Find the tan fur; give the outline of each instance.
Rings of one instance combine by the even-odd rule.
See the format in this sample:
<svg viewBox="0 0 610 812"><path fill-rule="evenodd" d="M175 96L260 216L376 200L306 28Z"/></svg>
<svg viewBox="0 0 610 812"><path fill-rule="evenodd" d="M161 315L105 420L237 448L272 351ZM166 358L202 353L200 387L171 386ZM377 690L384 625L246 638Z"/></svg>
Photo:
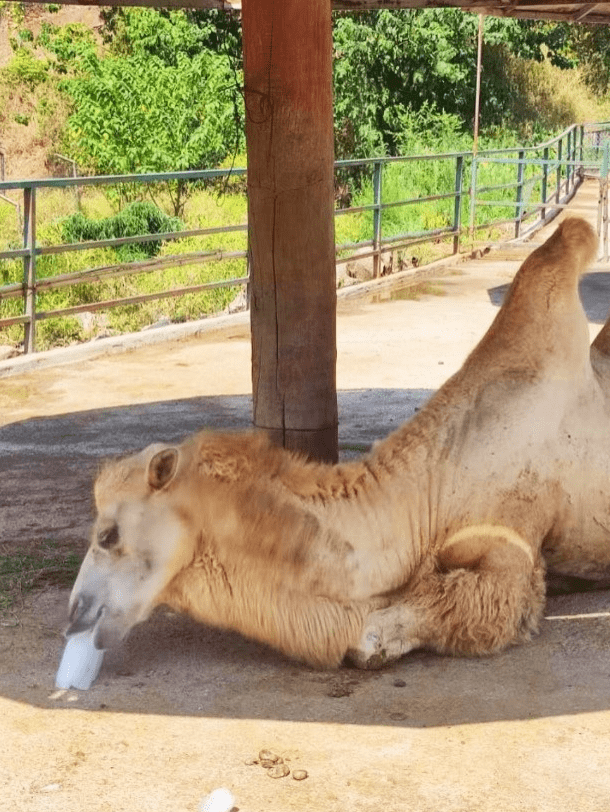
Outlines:
<svg viewBox="0 0 610 812"><path fill-rule="evenodd" d="M161 602L210 624L234 629L318 666L337 665L347 654L361 667L377 667L419 646L457 654L488 654L534 633L543 609L545 560L560 572L597 578L610 577L610 328L607 324L590 351L586 319L578 298L578 279L595 254L597 240L583 220L569 219L521 267L493 324L465 363L415 418L384 440L362 461L334 466L313 463L272 445L263 434L201 432L178 446L157 445L105 466L94 485L98 513L91 546L73 590L69 633L94 625L98 646L111 645Z"/></svg>

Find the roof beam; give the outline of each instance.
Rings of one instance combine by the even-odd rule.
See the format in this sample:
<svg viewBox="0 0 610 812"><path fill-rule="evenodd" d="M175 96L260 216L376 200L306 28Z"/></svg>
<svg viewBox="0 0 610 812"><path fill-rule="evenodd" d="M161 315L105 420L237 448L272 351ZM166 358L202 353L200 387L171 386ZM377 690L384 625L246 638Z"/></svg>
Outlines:
<svg viewBox="0 0 610 812"><path fill-rule="evenodd" d="M503 17L515 17L525 19L542 19L569 22L585 22L589 24L610 24L610 2L563 2L555 0L331 0L333 10L366 11L376 9L425 9L449 7L460 8L465 11ZM60 4L86 6L91 5L142 6L168 8L213 9L237 12L241 11L242 0L106 0L102 3L97 3L90 0L60 0ZM38 0L22 0L27 4L35 4ZM310 0L302 0L305 5Z"/></svg>

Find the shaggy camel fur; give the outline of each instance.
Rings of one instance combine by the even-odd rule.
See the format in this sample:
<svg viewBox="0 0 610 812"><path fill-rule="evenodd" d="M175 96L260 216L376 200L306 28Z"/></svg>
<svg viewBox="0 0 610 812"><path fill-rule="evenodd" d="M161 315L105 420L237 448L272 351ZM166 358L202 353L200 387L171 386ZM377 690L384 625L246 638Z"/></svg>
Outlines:
<svg viewBox="0 0 610 812"><path fill-rule="evenodd" d="M419 413L359 461L330 466L309 462L271 445L263 434L201 432L177 446L154 445L135 455L106 464L95 483L97 515L92 541L71 596L69 634L93 628L97 648L108 648L160 603L206 623L231 628L317 666L337 666L347 655L360 667L377 667L419 646L456 654L488 654L532 635L543 611L545 565L560 573L595 579L610 577L610 327L608 322L590 349L587 321L578 297L578 278L595 255L597 240L591 228L581 219L568 219L522 265L492 326L464 364Z"/></svg>

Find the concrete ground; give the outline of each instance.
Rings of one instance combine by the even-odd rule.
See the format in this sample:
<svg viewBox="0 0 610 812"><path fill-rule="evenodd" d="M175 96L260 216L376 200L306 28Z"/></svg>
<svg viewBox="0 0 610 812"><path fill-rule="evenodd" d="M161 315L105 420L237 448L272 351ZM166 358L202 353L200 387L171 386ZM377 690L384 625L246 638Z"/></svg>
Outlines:
<svg viewBox="0 0 610 812"><path fill-rule="evenodd" d="M550 596L540 636L532 642L488 659L469 660L414 653L382 672L365 673L346 668L331 672L317 672L234 634L207 628L163 610L133 632L119 649L107 654L98 682L87 692L53 690L69 589L49 587L28 594L0 618L0 808L9 812L133 812L195 812L202 797L219 786L229 788L241 812L347 812L404 812L601 812L610 809L610 778L607 752L610 746L610 592ZM86 547L91 510L91 482L100 458L143 446L152 441L177 439L203 426L246 427L250 424L250 353L246 318L238 315L191 336L172 328L125 342L110 339L93 346L0 364L0 556L35 547L47 539L82 555ZM493 320L509 281L529 249L515 244L492 252L485 259L438 270L441 295L381 301L345 299L338 316L338 375L341 443L368 444L406 420L460 364ZM610 306L610 267L600 262L581 287L593 337ZM272 779L260 765L248 764L264 747L282 756L292 770L307 770L306 780ZM574 207L595 222L596 189L587 185L577 197Z"/></svg>

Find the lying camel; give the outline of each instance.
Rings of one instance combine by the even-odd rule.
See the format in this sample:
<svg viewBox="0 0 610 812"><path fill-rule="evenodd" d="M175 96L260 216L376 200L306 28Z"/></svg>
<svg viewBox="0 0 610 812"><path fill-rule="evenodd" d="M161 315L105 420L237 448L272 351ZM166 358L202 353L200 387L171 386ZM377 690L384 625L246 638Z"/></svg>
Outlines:
<svg viewBox="0 0 610 812"><path fill-rule="evenodd" d="M92 540L70 598L68 635L92 629L97 648L109 648L161 603L211 625L234 629L316 666L337 666L347 655L358 667L378 667L420 646L451 654L485 655L527 638L537 629L545 599L545 569L595 580L610 577L610 320L590 348L587 321L578 297L578 278L595 256L597 240L590 226L581 219L566 219L548 241L530 255L516 275L505 302L486 335L461 368L415 417L379 444L363 460L331 466L310 462L271 444L263 434L201 432L177 446L153 445L137 454L107 463L94 483L97 514Z"/></svg>

